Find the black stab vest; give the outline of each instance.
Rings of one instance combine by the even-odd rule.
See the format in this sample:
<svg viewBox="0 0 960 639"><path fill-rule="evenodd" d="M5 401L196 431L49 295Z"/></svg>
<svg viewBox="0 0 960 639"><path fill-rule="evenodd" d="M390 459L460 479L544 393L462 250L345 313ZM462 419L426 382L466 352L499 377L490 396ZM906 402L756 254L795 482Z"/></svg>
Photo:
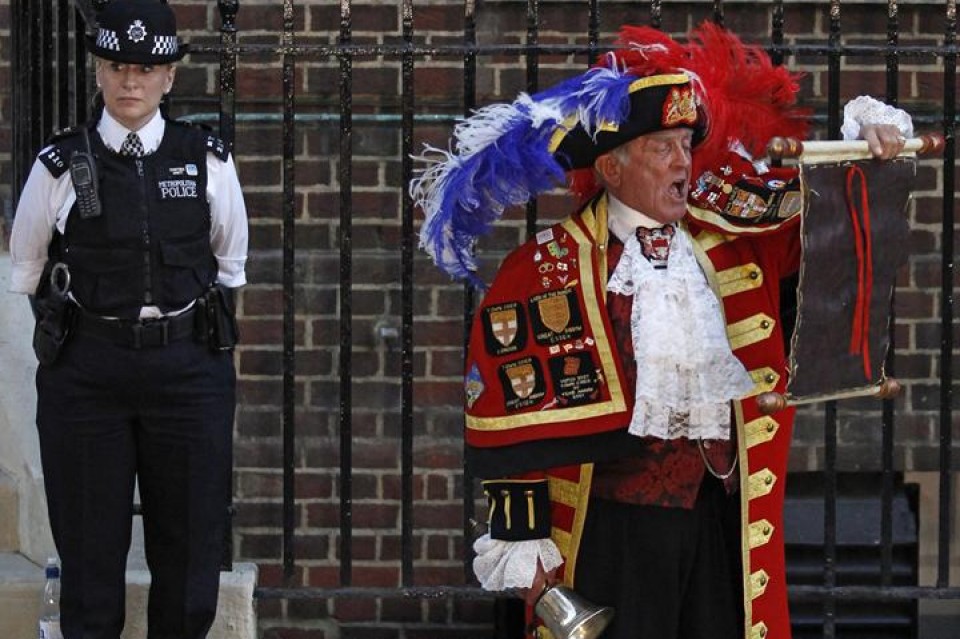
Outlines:
<svg viewBox="0 0 960 639"><path fill-rule="evenodd" d="M206 195L207 180L206 159L211 137L198 128L167 121L161 144L155 153L139 158L124 157L107 148L95 130L90 131L90 143L97 160L102 215L82 220L75 204L69 215L61 245L61 258L70 268L72 293L83 308L98 315L136 319L142 306L158 306L163 313L179 309L200 296L216 279L218 267L210 245L211 218ZM67 161L73 150L83 150L83 137L78 133L56 141L60 157Z"/></svg>

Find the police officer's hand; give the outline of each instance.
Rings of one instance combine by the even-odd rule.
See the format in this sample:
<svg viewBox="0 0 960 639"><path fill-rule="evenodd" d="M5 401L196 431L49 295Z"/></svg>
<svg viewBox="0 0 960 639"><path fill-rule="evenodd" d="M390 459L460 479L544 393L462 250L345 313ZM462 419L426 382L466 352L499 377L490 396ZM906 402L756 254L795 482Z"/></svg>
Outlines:
<svg viewBox="0 0 960 639"><path fill-rule="evenodd" d="M888 124L866 124L861 127L860 134L861 139L867 141L871 152L875 158L885 160L894 159L902 150L906 141L897 126Z"/></svg>

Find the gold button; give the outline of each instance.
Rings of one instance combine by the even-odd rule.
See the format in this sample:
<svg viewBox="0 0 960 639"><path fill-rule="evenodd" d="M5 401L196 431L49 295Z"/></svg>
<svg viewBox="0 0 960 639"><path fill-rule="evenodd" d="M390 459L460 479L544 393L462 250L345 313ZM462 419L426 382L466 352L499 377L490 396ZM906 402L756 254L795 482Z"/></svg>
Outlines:
<svg viewBox="0 0 960 639"><path fill-rule="evenodd" d="M749 274L749 278L754 280L758 279L760 275L758 271L751 271Z"/></svg>
<svg viewBox="0 0 960 639"><path fill-rule="evenodd" d="M760 324L761 328L766 329L770 327L770 322L767 320L763 320Z"/></svg>
<svg viewBox="0 0 960 639"><path fill-rule="evenodd" d="M762 530L762 531L765 536L770 534L771 533L771 529L770 526L764 526Z"/></svg>
<svg viewBox="0 0 960 639"><path fill-rule="evenodd" d="M775 431L777 425L773 422L769 422L766 427L766 431L771 433Z"/></svg>
<svg viewBox="0 0 960 639"><path fill-rule="evenodd" d="M771 485L772 484L774 480L773 476L768 476L764 479L764 483L767 485Z"/></svg>
<svg viewBox="0 0 960 639"><path fill-rule="evenodd" d="M759 580L759 582L761 586L765 586L767 583L767 577L765 576L761 576Z"/></svg>
<svg viewBox="0 0 960 639"><path fill-rule="evenodd" d="M776 380L776 376L772 373L767 373L764 378L764 381L769 384L773 384Z"/></svg>

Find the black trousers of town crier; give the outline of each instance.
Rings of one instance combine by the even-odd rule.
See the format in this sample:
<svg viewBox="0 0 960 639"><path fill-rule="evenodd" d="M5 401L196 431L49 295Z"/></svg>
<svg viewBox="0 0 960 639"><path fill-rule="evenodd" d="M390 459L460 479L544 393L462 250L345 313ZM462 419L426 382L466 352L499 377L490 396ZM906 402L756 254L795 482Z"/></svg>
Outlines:
<svg viewBox="0 0 960 639"><path fill-rule="evenodd" d="M51 527L62 564L61 624L65 639L119 639L124 623L126 559L130 545L135 486L138 482L143 514L145 551L151 579L148 607L148 639L202 639L215 618L224 537L231 495L232 427L235 409L235 374L232 352L214 352L188 337L161 346L133 349L84 333L73 335L55 364L37 369L38 429Z"/></svg>
<svg viewBox="0 0 960 639"><path fill-rule="evenodd" d="M721 482L708 474L703 481L694 507L689 509L627 504L595 499L589 505L577 563L575 589L592 603L615 607L613 622L602 635L602 639L737 639L743 636L743 614L739 541L739 500L737 495L728 496Z"/></svg>

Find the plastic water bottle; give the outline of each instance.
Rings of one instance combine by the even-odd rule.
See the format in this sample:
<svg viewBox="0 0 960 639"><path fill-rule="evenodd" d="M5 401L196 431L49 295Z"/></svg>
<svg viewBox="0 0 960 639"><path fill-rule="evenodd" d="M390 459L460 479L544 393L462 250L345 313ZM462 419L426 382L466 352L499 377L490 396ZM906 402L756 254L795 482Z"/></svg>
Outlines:
<svg viewBox="0 0 960 639"><path fill-rule="evenodd" d="M60 624L60 571L59 560L55 557L50 557L47 562L45 570L45 582L38 625L38 639L63 639Z"/></svg>

